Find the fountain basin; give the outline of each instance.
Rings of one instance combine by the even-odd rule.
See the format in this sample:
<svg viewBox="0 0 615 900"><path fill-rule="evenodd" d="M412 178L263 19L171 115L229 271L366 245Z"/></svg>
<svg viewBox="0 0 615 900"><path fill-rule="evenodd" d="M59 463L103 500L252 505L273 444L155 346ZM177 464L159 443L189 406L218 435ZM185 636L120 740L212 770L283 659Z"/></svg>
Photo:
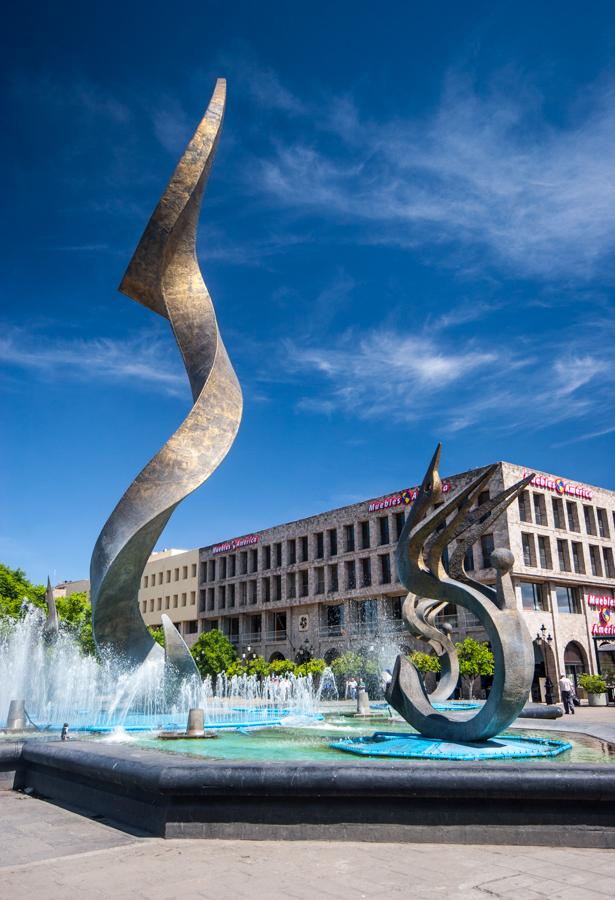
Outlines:
<svg viewBox="0 0 615 900"><path fill-rule="evenodd" d="M470 744L425 738L417 734L406 734L377 732L372 735L350 738L330 743L330 748L367 757L446 760L485 760L553 757L572 749L572 744L566 741L513 735L501 735L489 740Z"/></svg>

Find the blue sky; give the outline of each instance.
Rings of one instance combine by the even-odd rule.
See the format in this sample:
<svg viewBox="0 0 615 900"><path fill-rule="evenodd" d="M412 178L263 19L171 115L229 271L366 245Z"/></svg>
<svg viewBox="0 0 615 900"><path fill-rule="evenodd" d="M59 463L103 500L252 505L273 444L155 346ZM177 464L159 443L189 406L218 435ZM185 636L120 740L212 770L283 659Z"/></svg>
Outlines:
<svg viewBox="0 0 615 900"><path fill-rule="evenodd" d="M175 9L166 2L14 6L3 56L3 301L0 316L0 399L3 423L0 464L0 560L24 567L34 579L85 577L96 535L125 487L181 421L191 404L188 383L166 322L116 291L130 256L219 75L228 78L227 118L202 212L198 254L225 340L244 389L245 411L237 442L214 476L174 514L160 546L202 545L407 486L420 479L437 440L444 441L443 474L503 459L614 489L615 386L613 296L615 273L615 24L612 3L511 3L192 3Z"/></svg>

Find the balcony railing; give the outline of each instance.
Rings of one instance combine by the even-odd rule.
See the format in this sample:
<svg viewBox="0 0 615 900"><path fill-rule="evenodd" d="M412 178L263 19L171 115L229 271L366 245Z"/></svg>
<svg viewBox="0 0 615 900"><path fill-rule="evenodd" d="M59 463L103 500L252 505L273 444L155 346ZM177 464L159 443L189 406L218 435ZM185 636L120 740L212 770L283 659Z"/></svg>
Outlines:
<svg viewBox="0 0 615 900"><path fill-rule="evenodd" d="M267 632L266 637L266 642L282 642L287 640L287 630L278 630L271 632Z"/></svg>

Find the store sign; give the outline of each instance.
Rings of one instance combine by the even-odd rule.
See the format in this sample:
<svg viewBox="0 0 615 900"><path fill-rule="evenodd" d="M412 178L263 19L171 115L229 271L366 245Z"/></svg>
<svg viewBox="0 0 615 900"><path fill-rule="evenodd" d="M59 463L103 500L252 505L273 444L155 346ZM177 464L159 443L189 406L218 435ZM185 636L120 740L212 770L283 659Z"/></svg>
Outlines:
<svg viewBox="0 0 615 900"><path fill-rule="evenodd" d="M567 482L560 478L542 475L535 475L530 484L537 487L540 487L560 495L567 495L581 498L591 500L593 495L590 489L582 486ZM527 473L524 469L522 477L526 477Z"/></svg>
<svg viewBox="0 0 615 900"><path fill-rule="evenodd" d="M615 609L615 598L610 595L600 595L588 594L587 597L588 604L590 607L601 608L608 608Z"/></svg>
<svg viewBox="0 0 615 900"><path fill-rule="evenodd" d="M607 607L603 607L599 613L599 622L592 626L592 635L597 636L610 636L615 635L615 614Z"/></svg>
<svg viewBox="0 0 615 900"><path fill-rule="evenodd" d="M411 489L404 489L401 493L378 500L370 501L368 505L368 511L371 512L398 506L407 505L411 504L418 496L420 488L416 487ZM443 493L449 492L452 486L447 483L443 483L442 487Z"/></svg>
<svg viewBox="0 0 615 900"><path fill-rule="evenodd" d="M250 535L239 538L236 538L221 544L213 546L211 553L216 554L237 550L236 549L257 544L259 541L259 535Z"/></svg>

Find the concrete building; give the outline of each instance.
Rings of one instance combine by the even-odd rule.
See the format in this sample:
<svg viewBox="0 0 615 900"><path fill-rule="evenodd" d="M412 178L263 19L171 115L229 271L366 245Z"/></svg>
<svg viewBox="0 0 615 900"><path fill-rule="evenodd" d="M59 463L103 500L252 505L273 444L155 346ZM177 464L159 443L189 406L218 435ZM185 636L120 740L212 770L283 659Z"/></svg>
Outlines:
<svg viewBox="0 0 615 900"><path fill-rule="evenodd" d="M143 572L138 598L142 616L147 626L160 626L162 613L166 613L177 627L188 645L193 644L198 635L197 604L199 550L166 549L152 553Z"/></svg>
<svg viewBox="0 0 615 900"><path fill-rule="evenodd" d="M64 581L56 585L53 589L53 595L55 599L69 597L71 594L84 592L88 595L87 598L89 600L90 583L88 579L79 579L81 580Z"/></svg>
<svg viewBox="0 0 615 900"><path fill-rule="evenodd" d="M394 551L409 506L416 494L415 487L202 548L199 553L198 624L190 634L219 627L243 653L248 647L267 658L293 658L304 649L329 661L349 648L370 653L385 642L409 649L414 646L403 627L400 610L406 592L396 578ZM576 679L582 671L615 673L615 646L609 639L615 632L603 611L600 623L597 611L615 607L615 569L614 565L615 493L539 472L531 485L466 557L466 566L481 582L494 583L496 574L489 564L494 546L511 548L516 558L513 573L519 608L523 610L534 642L536 670L533 694L537 700L544 695L544 680L548 675L554 684L564 669ZM468 635L484 638L480 623L464 610L450 608L443 616L453 626L455 640ZM521 479L526 471L521 466L499 461L488 490L493 494ZM151 592L146 621L151 625L170 595L159 590ZM475 470L445 479L445 490L457 490L476 474ZM187 605L185 623L196 613L193 605Z"/></svg>

